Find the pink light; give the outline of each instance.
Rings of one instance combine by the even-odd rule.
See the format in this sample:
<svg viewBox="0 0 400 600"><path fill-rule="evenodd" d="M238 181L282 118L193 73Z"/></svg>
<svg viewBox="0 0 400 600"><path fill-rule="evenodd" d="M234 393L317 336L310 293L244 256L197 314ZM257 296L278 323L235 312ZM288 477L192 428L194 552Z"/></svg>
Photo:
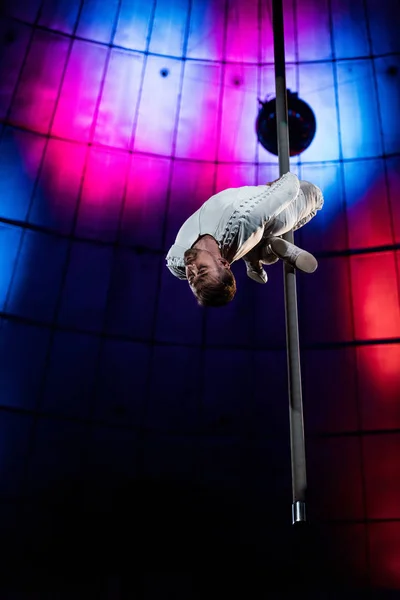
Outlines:
<svg viewBox="0 0 400 600"><path fill-rule="evenodd" d="M349 235L349 247L354 248L362 248L388 245L393 243L389 206L384 175L384 168L383 161L374 159L373 161L361 161L345 163L344 169L347 199L347 211Z"/></svg>
<svg viewBox="0 0 400 600"><path fill-rule="evenodd" d="M219 160L226 161L239 161L254 162L256 158L257 138L255 132L255 122L258 110L257 95L257 68L252 66L242 67L227 65L225 71L223 101L221 120L221 125L219 155Z"/></svg>
<svg viewBox="0 0 400 600"><path fill-rule="evenodd" d="M258 15L258 4L257 0L248 0L244 2L241 0L232 0L229 4L226 49L226 59L241 62L245 61L252 62L258 62L259 44L259 39L258 32L254 30L254 25L257 21Z"/></svg>
<svg viewBox="0 0 400 600"><path fill-rule="evenodd" d="M143 56L138 54L125 52L114 49L111 54L97 120L94 141L98 143L128 149L132 138L134 119L136 111L143 66Z"/></svg>
<svg viewBox="0 0 400 600"><path fill-rule="evenodd" d="M100 92L100 84L105 66L106 48L88 42L75 41L70 57L51 134L65 138L82 141L89 141L96 103ZM40 95L40 90L34 89L33 92Z"/></svg>
<svg viewBox="0 0 400 600"><path fill-rule="evenodd" d="M168 194L168 185L171 167L170 158L153 157L138 155L133 155L129 176L125 201L121 235L124 243L134 243L148 247L162 247L162 233Z"/></svg>
<svg viewBox="0 0 400 600"><path fill-rule="evenodd" d="M47 148L30 216L30 221L49 227L53 227L61 232L70 233L74 213L78 198L87 150L85 145L50 139Z"/></svg>
<svg viewBox="0 0 400 600"><path fill-rule="evenodd" d="M114 240L117 234L127 172L129 154L124 152L112 152L93 148L90 153L80 204L76 231L78 235L98 239L98 238L110 241Z"/></svg>
<svg viewBox="0 0 400 600"><path fill-rule="evenodd" d="M356 339L376 339L400 337L400 314L395 257L394 252L382 252L378 254L354 255L350 260L352 280L353 305L355 333Z"/></svg>
<svg viewBox="0 0 400 600"><path fill-rule="evenodd" d="M400 161L399 157L393 157L388 160L388 167L389 193L391 204L391 208L394 225L394 234L396 243L400 243L400 204L399 200L400 196Z"/></svg>
<svg viewBox="0 0 400 600"><path fill-rule="evenodd" d="M190 28L187 53L189 57L194 58L203 59L220 60L222 55L223 43L223 36L225 17L225 0L193 0L192 4L191 15Z"/></svg>
<svg viewBox="0 0 400 600"><path fill-rule="evenodd" d="M384 589L398 589L400 585L400 526L399 522L369 523L369 535L371 574L372 573L371 584Z"/></svg>
<svg viewBox="0 0 400 600"><path fill-rule="evenodd" d="M219 164L217 170L217 192L233 187L247 186L256 185L255 178L256 180L256 169L255 165L237 165Z"/></svg>
<svg viewBox="0 0 400 600"><path fill-rule="evenodd" d="M398 477L399 462L400 438L399 434L387 431L383 435L365 436L362 441L363 448L363 452L367 506L367 517L375 519L400 519L400 481Z"/></svg>
<svg viewBox="0 0 400 600"><path fill-rule="evenodd" d="M369 345L357 348L357 364L358 362L360 403L362 419L362 427L366 429L380 429L400 427L400 408L399 401L400 379L400 344Z"/></svg>
<svg viewBox="0 0 400 600"><path fill-rule="evenodd" d="M221 84L221 65L192 62L187 62L185 69L185 75L183 85L176 151L179 157L207 160L214 160L216 156L216 151L218 136L219 101Z"/></svg>
<svg viewBox="0 0 400 600"><path fill-rule="evenodd" d="M13 124L18 124L38 132L47 133L57 98L61 77L67 54L69 44L68 40L57 35L37 31L32 45L17 89L17 93L13 103L10 119Z"/></svg>
<svg viewBox="0 0 400 600"><path fill-rule="evenodd" d="M169 209L167 217L168 233L168 242L173 243L175 237L184 220L199 208L205 200L215 193L214 186L215 163L203 163L184 161L175 161L171 186L171 191Z"/></svg>

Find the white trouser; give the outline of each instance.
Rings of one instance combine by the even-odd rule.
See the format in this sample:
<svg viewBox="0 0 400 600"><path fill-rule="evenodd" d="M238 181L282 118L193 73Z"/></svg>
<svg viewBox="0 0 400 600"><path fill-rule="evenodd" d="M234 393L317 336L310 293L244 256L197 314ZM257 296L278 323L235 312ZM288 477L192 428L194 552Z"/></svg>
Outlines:
<svg viewBox="0 0 400 600"><path fill-rule="evenodd" d="M272 236L281 236L291 230L296 230L303 226L310 221L323 206L324 201L321 190L316 186L306 181L300 181L300 192L290 205L286 207L283 211L266 225L263 237L265 239Z"/></svg>
<svg viewBox="0 0 400 600"><path fill-rule="evenodd" d="M268 249L268 240L272 237L276 237L281 236L291 230L297 230L309 222L323 206L324 200L321 190L313 184L306 181L300 181L300 189L298 194L291 203L265 226L263 237L257 246L243 257L246 263L247 271L248 276L256 281L264 284L267 280L267 276L261 265L264 264L272 264L279 259Z"/></svg>

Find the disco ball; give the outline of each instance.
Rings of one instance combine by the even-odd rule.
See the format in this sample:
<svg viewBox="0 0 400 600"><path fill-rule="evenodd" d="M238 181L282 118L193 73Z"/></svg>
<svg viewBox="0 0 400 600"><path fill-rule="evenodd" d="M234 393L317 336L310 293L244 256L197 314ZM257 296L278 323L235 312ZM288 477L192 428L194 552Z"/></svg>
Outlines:
<svg viewBox="0 0 400 600"><path fill-rule="evenodd" d="M295 156L300 154L309 147L315 135L316 129L316 122L314 114L309 105L298 97L297 93L293 93L287 90L288 114L290 156ZM274 155L278 155L276 110L276 98L264 103L260 101L261 106L256 123L256 129L258 140L265 149Z"/></svg>

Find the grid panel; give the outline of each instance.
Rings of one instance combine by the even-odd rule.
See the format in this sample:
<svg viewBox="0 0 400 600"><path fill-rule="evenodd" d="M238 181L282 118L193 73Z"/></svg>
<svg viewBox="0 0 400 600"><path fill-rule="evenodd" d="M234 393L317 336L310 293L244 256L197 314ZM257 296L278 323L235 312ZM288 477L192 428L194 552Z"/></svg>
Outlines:
<svg viewBox="0 0 400 600"><path fill-rule="evenodd" d="M0 363L1 391L2 389L1 406L29 410L34 409L40 390L41 380L44 371L49 337L49 331L44 328L0 319L1 330L0 345L1 358ZM7 453L6 439L9 439L10 453L12 449L12 437L4 439L4 452Z"/></svg>
<svg viewBox="0 0 400 600"><path fill-rule="evenodd" d="M261 29L261 61L273 64L274 59L273 48L272 10L272 0L266 0L259 3L259 10ZM285 24L285 50L286 60L290 62L294 61L296 56L295 37L296 27L294 10L295 0L288 0L283 4Z"/></svg>
<svg viewBox="0 0 400 600"><path fill-rule="evenodd" d="M331 0L333 23L335 53L337 58L351 58L355 57L368 56L370 52L368 38L368 34L365 19L365 4L364 0L354 0L350 3L345 0Z"/></svg>
<svg viewBox="0 0 400 600"><path fill-rule="evenodd" d="M253 389L253 372L250 353L243 351L218 350L210 348L206 350L204 367L207 375L203 392L204 396L202 407L202 420L208 428L217 431L234 433L248 428L250 424L252 404L251 400ZM235 374L240 371L242 375L242 386L238 388ZM225 401L229 396L229 403ZM264 372L267 376L268 371ZM220 375L223 370L223 376Z"/></svg>
<svg viewBox="0 0 400 600"><path fill-rule="evenodd" d="M211 435L206 438L202 438L200 448L198 454L199 471L198 475L202 482L219 490L235 492L240 488L242 482L243 464L243 447L238 438L233 436L213 436ZM235 533L231 530L232 537Z"/></svg>
<svg viewBox="0 0 400 600"><path fill-rule="evenodd" d="M13 314L18 315L44 323L53 321L57 299L60 289L62 278L62 272L67 258L67 240L48 235L25 230L20 246L18 259L15 264L14 276L10 285L7 303L5 308ZM20 294L24 287L30 291L26 294Z"/></svg>
<svg viewBox="0 0 400 600"><path fill-rule="evenodd" d="M370 345L357 348L358 369L364 374L359 380L360 402L363 428L372 430L377 429L381 430L400 429L400 406L399 402L400 390L400 371L398 367L400 363L400 344Z"/></svg>
<svg viewBox="0 0 400 600"><path fill-rule="evenodd" d="M12 278L16 259L21 241L22 231L20 227L13 227L2 224L0 226L0 310L4 310L4 305L8 296L9 288Z"/></svg>
<svg viewBox="0 0 400 600"><path fill-rule="evenodd" d="M97 331L101 328L105 306L108 284L111 275L112 255L111 247L91 246L78 242L72 242L68 268L66 274L65 284L62 289L62 298L57 320L60 325L85 330Z"/></svg>
<svg viewBox="0 0 400 600"><path fill-rule="evenodd" d="M307 248L311 252L319 253L328 252L340 252L348 247L346 232L346 213L345 200L341 180L341 164L326 164L303 165L301 176L303 180L312 182L323 190L324 200L323 210L319 211L318 217L299 230L295 234L296 243Z"/></svg>
<svg viewBox="0 0 400 600"><path fill-rule="evenodd" d="M30 39L31 33L31 28L25 25L15 22L11 19L5 19L0 22L0 71L2 84L0 88L0 117L2 120L6 116L24 60Z"/></svg>
<svg viewBox="0 0 400 600"><path fill-rule="evenodd" d="M249 410L252 414L249 425L254 433L255 446L259 443L263 448L269 444L273 447L275 438L282 438L282 444L289 427L288 412L288 404L284 401L287 397L287 374L286 351L275 349L271 351L255 351L250 356L249 376L250 380L249 386L252 396L246 392L246 405L250 404ZM289 449L287 445L278 460L286 460ZM261 458L261 462L266 462L271 458L266 456ZM269 346L270 340L264 339L264 347ZM254 480L253 484L257 487L259 482ZM272 449L270 455L276 454ZM286 478L290 473L286 472Z"/></svg>
<svg viewBox="0 0 400 600"><path fill-rule="evenodd" d="M85 430L83 424L75 422L63 421L47 417L42 417L37 420L34 438L29 460L26 483L27 487L26 492L29 498L43 501L50 496L54 498L59 494L68 493L68 487L71 491L71 480L79 480L82 450L86 442L84 435Z"/></svg>
<svg viewBox="0 0 400 600"><path fill-rule="evenodd" d="M398 120L393 118L393 107L399 105L400 101L400 87L398 81L398 75L400 68L400 56L388 56L390 57L378 58L374 60L376 72L377 87L378 91L382 124L383 143L384 153L389 154L399 153L400 149L399 135L400 131Z"/></svg>
<svg viewBox="0 0 400 600"><path fill-rule="evenodd" d="M151 157L134 154L131 162L124 202L124 208L120 226L119 238L121 243L138 245L142 247L156 249L162 246L164 215L166 208L170 170L170 158Z"/></svg>
<svg viewBox="0 0 400 600"><path fill-rule="evenodd" d="M221 61L223 54L224 35L226 19L226 0L192 0L191 6L190 25L187 52L188 57L200 59L209 59Z"/></svg>
<svg viewBox="0 0 400 600"><path fill-rule="evenodd" d="M172 3L167 0L157 0L156 7L153 19L151 38L149 48L151 52L163 55L182 56L185 42L185 32L190 4L187 0L176 0Z"/></svg>
<svg viewBox="0 0 400 600"><path fill-rule="evenodd" d="M218 120L218 101L221 83L221 65L196 62L188 62L185 71L182 92L182 100L178 130L177 145L176 152L179 157L208 160L216 156L216 146L218 138L217 124Z"/></svg>
<svg viewBox="0 0 400 600"><path fill-rule="evenodd" d="M239 0L231 0L228 5L227 18L226 59L241 62L258 62L258 41L256 33L253 24L257 22L259 0L250 0L246 2L242 2Z"/></svg>
<svg viewBox="0 0 400 600"><path fill-rule="evenodd" d="M217 193L225 189L232 187L238 187L248 185L255 185L256 165L232 164L219 164L216 168L216 191Z"/></svg>
<svg viewBox="0 0 400 600"><path fill-rule="evenodd" d="M143 56L138 54L125 52L113 49L111 53L110 61L107 72L97 119L94 141L109 146L130 149L132 132L138 102L133 102L132 98L139 98L139 94L141 82L141 75L143 68Z"/></svg>
<svg viewBox="0 0 400 600"><path fill-rule="evenodd" d="M124 248L117 248L114 253L108 290L107 305L104 318L105 322L104 327L108 334L131 338L137 340L148 340L151 334L158 289L158 283L157 272L160 266L160 259L157 255L136 253Z"/></svg>
<svg viewBox="0 0 400 600"><path fill-rule="evenodd" d="M255 162L256 137L248 134L254 129L257 112L256 96L258 75L256 67L239 67L228 64L224 72L220 143L218 159L222 161L235 162Z"/></svg>
<svg viewBox="0 0 400 600"><path fill-rule="evenodd" d="M29 208L31 196L44 149L45 142L43 138L32 133L20 131L7 127L3 131L0 143L0 178L2 193L0 197L0 215L9 219L25 221ZM20 157L22 149L26 154L26 162L21 163Z"/></svg>
<svg viewBox="0 0 400 600"><path fill-rule="evenodd" d="M168 244L172 244L181 225L192 213L199 209L205 200L213 194L213 189L215 173L215 166L213 163L201 164L196 162L182 161L175 160L170 185L171 195L168 208L166 227L166 238Z"/></svg>
<svg viewBox="0 0 400 600"><path fill-rule="evenodd" d="M366 549L368 544L369 535L368 528L365 523L332 523L321 527L321 532L324 540L330 540L335 550L334 554L335 562L339 565L340 572L344 577L345 581L350 582L353 589L366 589L370 578L369 575L368 562ZM344 559L343 552L345 548L346 554ZM340 576L336 579L340 581Z"/></svg>
<svg viewBox="0 0 400 600"><path fill-rule="evenodd" d="M120 7L117 27L115 35L115 43L126 48L138 50L145 50L148 46L148 39L153 23L154 10L155 2L150 2L147 0L120 0Z"/></svg>
<svg viewBox="0 0 400 600"><path fill-rule="evenodd" d="M349 232L349 245L352 249L385 246L393 243L390 209L387 196L384 167L384 161L380 159L365 161L358 161L354 163L345 163L344 169L347 203L347 213Z"/></svg>
<svg viewBox="0 0 400 600"><path fill-rule="evenodd" d="M77 20L80 12L80 8L82 4L81 0L58 0L55 2L52 0L43 0L40 16L38 22L39 24L56 31L58 30L70 34L74 31Z"/></svg>
<svg viewBox="0 0 400 600"><path fill-rule="evenodd" d="M28 22L29 23L34 23L36 19L42 8L43 0L32 0L32 2L26 2L26 0L17 0L11 4L7 6L7 13L13 16Z"/></svg>
<svg viewBox="0 0 400 600"><path fill-rule="evenodd" d="M398 476L398 456L400 440L400 434L387 432L383 435L377 435L363 438L363 449L365 465L366 483L366 493L368 517L372 519L387 519L392 520L400 518L400 486Z"/></svg>
<svg viewBox="0 0 400 600"><path fill-rule="evenodd" d="M80 191L87 151L85 146L70 142L49 138L47 143L30 206L29 215L29 223L47 228L64 235L70 234L72 228Z"/></svg>
<svg viewBox="0 0 400 600"><path fill-rule="evenodd" d="M361 458L358 441L355 437L340 437L342 438L309 439L307 446L308 475L310 490L310 504L315 518L327 520L359 520L364 518Z"/></svg>
<svg viewBox="0 0 400 600"><path fill-rule="evenodd" d="M118 14L120 0L111 0L106 3L101 0L84 0L80 14L79 23L77 29L77 36L101 42L109 43L112 37L113 28L113 24Z"/></svg>
<svg viewBox="0 0 400 600"><path fill-rule="evenodd" d="M312 434L343 433L349 431L354 431L358 429L357 396L356 355L354 348L336 348L332 349L306 350L302 352L302 369L304 397L305 424L307 433Z"/></svg>
<svg viewBox="0 0 400 600"><path fill-rule="evenodd" d="M275 78L273 65L269 65L267 66L261 66L261 95L260 100L264 102L268 101L275 96ZM286 81L287 89L293 92L297 91L296 68L292 65L288 64L286 68ZM267 152L267 150L260 146L259 149L259 160L261 163L266 162L278 165L278 157ZM279 173L278 168L276 171L276 176L272 179L276 179ZM273 60L270 56L270 62Z"/></svg>
<svg viewBox="0 0 400 600"><path fill-rule="evenodd" d="M186 348L183 354L181 347L155 346L152 358L151 376L145 423L148 427L163 431L169 430L181 432L192 431L199 427L198 416L199 401L198 368L200 357L200 350L196 348Z"/></svg>
<svg viewBox="0 0 400 600"><path fill-rule="evenodd" d="M155 335L156 339L162 342L176 343L181 344L200 344L202 337L202 326L203 314L198 305L193 301L192 294L188 286L182 286L182 282L172 277L170 273L167 269L163 268L162 272L160 288L158 291L158 306Z"/></svg>
<svg viewBox="0 0 400 600"><path fill-rule="evenodd" d="M33 37L29 52L21 74L16 92L14 96L9 118L14 125L22 125L27 128L41 133L47 133L51 122L69 48L69 40L61 36L47 32L37 31ZM32 90L37 90L33 95Z"/></svg>
<svg viewBox="0 0 400 600"><path fill-rule="evenodd" d="M80 419L84 420L89 417L90 400L93 393L96 361L99 349L99 337L65 331L57 331L54 336L49 363L46 373L41 400L41 410L48 414L53 414L63 417Z"/></svg>
<svg viewBox="0 0 400 600"><path fill-rule="evenodd" d="M306 162L311 161L327 161L337 158L339 149L338 146L338 123L335 102L335 97L332 91L334 87L333 68L331 61L322 63L299 65L298 69L299 87L298 91L300 98L306 98L310 106L314 108L317 125L315 137L312 143L309 147L301 156L301 160Z"/></svg>
<svg viewBox="0 0 400 600"><path fill-rule="evenodd" d="M371 583L378 588L398 590L400 585L399 568L399 563L400 549L399 545L400 533L400 522L393 522L371 523L369 526L369 542L371 557Z"/></svg>
<svg viewBox="0 0 400 600"><path fill-rule="evenodd" d="M368 19L371 30L372 46L372 50L374 54L379 54L389 52L400 52L400 44L399 39L396 33L398 24L398 0L388 0L385 4L385 10L382 10L383 7L379 0L366 0L366 15Z"/></svg>
<svg viewBox="0 0 400 600"><path fill-rule="evenodd" d="M23 490L25 461L28 450L29 438L32 422L32 416L24 414L12 413L1 410L0 415L1 462L0 473L0 497L2 500L7 499L19 499Z"/></svg>
<svg viewBox="0 0 400 600"><path fill-rule="evenodd" d="M257 348L266 349L277 349L282 350L285 346L285 323L284 306L282 302L283 294L283 286L281 264L275 264L267 267L268 281L266 285L257 284L257 287L253 287L252 293L254 297L253 303L254 317L254 343ZM240 265L243 273L245 265Z"/></svg>
<svg viewBox="0 0 400 600"><path fill-rule="evenodd" d="M186 480L193 472L195 440L191 437L154 435L150 434L145 437L144 472L146 477L155 482L152 499L155 504L151 522L159 523L160 527L168 526L171 522L164 515L164 510L168 511L170 517L170 509L193 510L193 506L187 504L184 496L175 497L174 486L179 487L179 482ZM166 502L162 502L161 498L165 498ZM186 490L183 485L181 490Z"/></svg>
<svg viewBox="0 0 400 600"><path fill-rule="evenodd" d="M103 425L93 425L88 435L88 453L87 460L89 484L85 491L85 498L89 506L98 505L103 509L109 509L115 501L115 492L121 489L121 482L126 483L134 479L136 468L137 440L131 431Z"/></svg>
<svg viewBox="0 0 400 600"><path fill-rule="evenodd" d="M392 214L395 243L400 244L400 202L397 200L400 196L400 157L395 157L393 158L388 158L386 161L388 176L388 188L390 200L391 214Z"/></svg>
<svg viewBox="0 0 400 600"><path fill-rule="evenodd" d="M53 126L51 131L52 135L74 140L89 141L95 109L98 102L100 88L104 75L107 52L105 48L91 43L76 40L73 44L54 120Z"/></svg>
<svg viewBox="0 0 400 600"><path fill-rule="evenodd" d="M94 400L94 419L111 423L119 423L126 426L130 424L137 425L141 423L141 417L149 366L149 349L147 345L133 344L129 342L106 340L103 345L96 375L96 394Z"/></svg>
<svg viewBox="0 0 400 600"><path fill-rule="evenodd" d="M369 340L387 338L400 338L400 310L395 259L395 254L391 252L381 252L373 254L357 255L351 257L352 284L354 308L355 334L356 338ZM370 277L373 272L375 277ZM381 311L384 305L385 310Z"/></svg>
<svg viewBox="0 0 400 600"><path fill-rule="evenodd" d="M328 59L332 58L332 49L330 41L329 7L328 0L309 0L305 3L301 3L297 15L297 29L299 40L299 57L301 61Z"/></svg>
<svg viewBox="0 0 400 600"><path fill-rule="evenodd" d="M382 153L382 146L380 138L377 98L375 94L372 61L347 61L337 63L338 79L338 88L340 111L341 130L343 145L343 158L368 157L376 157ZM368 122L368 127L364 126Z"/></svg>
<svg viewBox="0 0 400 600"><path fill-rule="evenodd" d="M252 309L254 302L254 296L251 289L247 284L248 279L246 273L246 269L244 264L239 264L233 270L237 286L237 291L234 303L225 307L225 311L208 311L206 317L206 321L204 333L204 342L206 345L230 347L243 347L247 348L251 347L254 336L254 317Z"/></svg>
<svg viewBox="0 0 400 600"><path fill-rule="evenodd" d="M181 61L161 57L149 56L147 62L142 86L135 144L135 150L170 156L172 149L172 142L174 135L173 125L176 116L178 97L183 65ZM168 77L163 77L160 72L164 69L169 71ZM160 98L162 98L162 110L160 110Z"/></svg>
<svg viewBox="0 0 400 600"><path fill-rule="evenodd" d="M327 259L320 259L319 267L312 277L304 274L301 279L299 296L301 336L304 343L335 343L353 340L351 307L350 286L347 276L346 268L347 258L342 257ZM324 289L324 294L320 298L318 290Z"/></svg>
<svg viewBox="0 0 400 600"><path fill-rule="evenodd" d="M128 167L128 154L106 152L92 148L89 153L85 173L85 177L82 188L75 232L77 236L111 242L116 241Z"/></svg>

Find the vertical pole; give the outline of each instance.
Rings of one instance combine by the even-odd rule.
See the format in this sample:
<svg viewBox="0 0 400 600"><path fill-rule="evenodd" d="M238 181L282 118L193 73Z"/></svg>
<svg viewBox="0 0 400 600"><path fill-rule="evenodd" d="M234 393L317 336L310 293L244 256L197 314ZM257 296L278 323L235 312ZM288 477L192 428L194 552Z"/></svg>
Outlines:
<svg viewBox="0 0 400 600"><path fill-rule="evenodd" d="M306 484L306 468L304 434L299 339L297 304L296 279L295 269L284 262L284 284L288 377L291 456L293 502L292 507L292 524L306 520L305 502ZM290 171L288 117L285 65L284 25L282 0L272 0L275 74L277 133L280 177ZM293 230L282 237L293 244Z"/></svg>

